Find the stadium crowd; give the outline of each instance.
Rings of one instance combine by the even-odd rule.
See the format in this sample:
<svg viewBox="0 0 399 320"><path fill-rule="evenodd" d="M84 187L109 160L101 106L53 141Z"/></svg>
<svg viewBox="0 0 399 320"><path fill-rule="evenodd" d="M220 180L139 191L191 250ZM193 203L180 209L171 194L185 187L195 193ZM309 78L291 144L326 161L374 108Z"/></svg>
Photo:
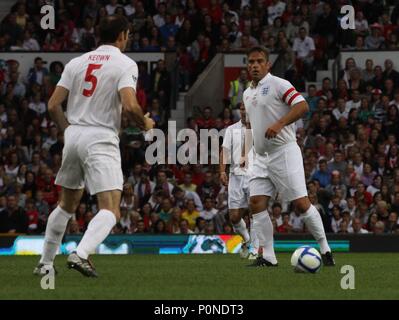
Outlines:
<svg viewBox="0 0 399 320"><path fill-rule="evenodd" d="M18 1L0 26L0 51L87 51L98 46L97 25L102 16L109 14L123 14L131 21L131 37L129 47L131 51L176 51L179 64L179 88L186 91L217 52L245 52L251 45L260 44L279 55L272 72L289 80L301 91L307 91L305 96L311 110L298 126L297 140L303 151L305 171L310 199L320 210L327 233L399 233L399 161L398 156L399 126L399 74L392 61L386 60L383 66L374 65L372 52L364 67L349 58L339 74L337 83L326 77L319 91L312 85L305 89L305 80L314 80L315 70L324 69L329 58L334 58L341 49L363 50L398 49L398 32L399 4L390 12L385 11L390 1L353 1L356 12L356 30L339 31L337 7L349 1L281 1L277 0L241 1L195 0L179 1L104 1L88 0L84 1L55 1L57 12L56 30L50 32L41 30L39 9L44 1ZM60 77L64 66L59 62L53 62L47 67L39 53L28 73L20 74L18 60L0 61L0 232L43 234L49 213L57 204L60 188L53 184L62 159L63 136L49 118L45 105ZM121 206L122 219L114 228L113 233L206 233L233 233L227 214L227 189L220 184L217 165L163 165L151 166L144 160L147 143L138 129L123 115L121 141L122 166L125 177ZM154 70L148 73L144 63L139 63L138 97L143 110L149 111L157 126L163 128L167 119L164 112L169 101L170 73L161 59ZM230 96L222 113L216 116L211 106L204 106L200 117L187 119L187 127L194 130L216 128L220 130L237 121L235 109L243 90ZM306 233L301 216L282 199L277 199L270 209L276 233ZM82 234L97 211L94 197L86 193L68 227L67 234Z"/></svg>

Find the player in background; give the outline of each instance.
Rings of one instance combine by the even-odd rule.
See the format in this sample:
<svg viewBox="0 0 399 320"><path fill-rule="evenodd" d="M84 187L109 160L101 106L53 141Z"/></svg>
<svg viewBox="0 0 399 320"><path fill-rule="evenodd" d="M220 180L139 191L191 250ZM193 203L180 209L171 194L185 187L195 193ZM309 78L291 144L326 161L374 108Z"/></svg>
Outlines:
<svg viewBox="0 0 399 320"><path fill-rule="evenodd" d="M253 172L254 157L257 155L253 146L253 142L251 126L249 120L249 118L245 112L246 126L247 130L246 131L246 143L249 145L246 145L245 161L246 167L246 176L244 182L243 189L247 197L247 201L249 209L250 197L249 184L249 180L250 182ZM260 253L259 248L259 241L256 235L253 225L253 216L250 210L249 210L250 228L250 236L251 240L250 253L248 259L251 260L255 260ZM243 102L242 104L245 108Z"/></svg>
<svg viewBox="0 0 399 320"><path fill-rule="evenodd" d="M248 201L249 197L247 169L248 162L244 155L249 153L244 151L251 146L246 136L247 132L246 121L246 114L244 105L241 103L239 108L240 112L240 120L227 128L224 137L222 147L220 154L220 178L222 183L228 187L228 200L229 216L233 226L234 231L242 236L243 240L242 251L241 249L240 256L245 259L248 258L252 259L256 257L256 253L250 252L250 248L251 238L245 222L242 218L249 205ZM228 177L226 171L226 164L230 163L230 172Z"/></svg>
<svg viewBox="0 0 399 320"><path fill-rule="evenodd" d="M269 74L270 66L268 51L262 47L253 47L248 52L248 69L252 79L251 85L244 93L244 103L251 126L256 154L254 161L252 174L250 180L250 205L253 218L253 226L260 245L264 253L254 262L253 266L278 266L273 246L273 226L267 209L269 200L277 192L281 193L284 198L293 203L297 210L302 214L307 228L318 242L324 265L331 266L336 265L327 241L320 213L309 201L307 192L301 151L296 141L296 131L295 122L302 117L309 109L305 100L295 89L290 82Z"/></svg>
<svg viewBox="0 0 399 320"><path fill-rule="evenodd" d="M60 201L49 217L46 229L43 253L34 274L43 275L50 270L54 270L53 263L68 223L80 202L86 184L89 192L97 197L99 211L90 222L84 235L75 252L69 255L67 262L68 268L73 268L88 277L97 277L97 272L88 257L107 236L120 218L120 205L123 182L118 134L120 129L122 108L140 129L147 130L153 128L154 122L143 114L136 98L136 86L138 75L138 69L136 63L121 52L125 50L129 35L129 26L126 17L112 15L102 19L99 26L100 40L103 45L92 51L73 59L67 64L48 104L48 109L51 117L65 136L65 142L61 167L57 175L55 183L62 186ZM68 96L66 116L63 111L61 105Z"/></svg>

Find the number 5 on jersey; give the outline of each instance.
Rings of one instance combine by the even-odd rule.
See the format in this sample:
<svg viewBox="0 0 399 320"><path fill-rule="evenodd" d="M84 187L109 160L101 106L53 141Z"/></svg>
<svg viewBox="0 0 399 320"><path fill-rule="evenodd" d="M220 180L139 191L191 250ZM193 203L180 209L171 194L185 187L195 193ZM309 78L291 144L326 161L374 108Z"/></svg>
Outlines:
<svg viewBox="0 0 399 320"><path fill-rule="evenodd" d="M101 68L103 66L100 64L89 64L86 73L85 78L85 82L89 82L91 83L91 87L90 90L86 89L83 90L83 95L87 97L91 97L93 94L96 88L97 84L97 79L95 75L93 75L93 72L96 70Z"/></svg>

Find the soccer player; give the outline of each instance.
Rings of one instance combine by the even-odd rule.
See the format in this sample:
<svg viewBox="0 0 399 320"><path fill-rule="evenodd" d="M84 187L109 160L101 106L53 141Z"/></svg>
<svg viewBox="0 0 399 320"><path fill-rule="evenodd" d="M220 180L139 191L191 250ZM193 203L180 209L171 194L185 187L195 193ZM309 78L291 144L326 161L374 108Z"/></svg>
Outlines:
<svg viewBox="0 0 399 320"><path fill-rule="evenodd" d="M240 255L243 259L247 258L251 259L256 258L256 253L249 250L251 239L245 222L242 217L245 211L248 207L249 192L248 187L248 174L247 176L248 158L245 164L245 155L251 153L245 152L245 147L249 148L249 142L246 138L247 129L246 124L246 113L244 105L241 103L239 108L241 120L226 128L222 146L222 150L220 154L220 178L222 183L228 187L228 204L230 221L232 222L234 231L242 236L244 241ZM231 162L229 177L226 172L226 164Z"/></svg>
<svg viewBox="0 0 399 320"><path fill-rule="evenodd" d="M68 222L79 204L86 183L91 194L97 196L99 211L90 222L84 235L75 252L69 255L66 265L89 277L97 277L97 273L88 256L95 252L96 247L105 239L120 218L120 205L123 182L118 134L120 129L122 107L141 130L149 130L154 126L153 121L143 114L137 101L135 92L138 74L137 64L121 52L125 50L129 35L129 26L126 17L112 15L102 19L99 27L100 39L103 44L93 51L84 54L72 60L67 64L48 104L50 116L65 136L62 164L54 183L62 186L60 201L49 217L45 234L43 253L34 274L43 275L54 269L53 263ZM63 111L61 105L68 96L66 116Z"/></svg>
<svg viewBox="0 0 399 320"><path fill-rule="evenodd" d="M303 117L309 108L303 97L297 92L290 82L274 76L269 73L271 64L268 59L268 51L262 47L253 47L248 52L248 69L252 79L252 84L244 93L244 103L251 126L256 154L254 159L253 170L249 183L250 195L250 205L253 218L253 226L260 245L264 253L254 262L253 266L278 266L273 246L273 226L267 209L270 197L274 197L276 192L281 193L286 200L292 202L303 216L305 224L319 244L324 265L331 266L335 264L325 233L320 214L308 199L301 150L296 142L295 121Z"/></svg>

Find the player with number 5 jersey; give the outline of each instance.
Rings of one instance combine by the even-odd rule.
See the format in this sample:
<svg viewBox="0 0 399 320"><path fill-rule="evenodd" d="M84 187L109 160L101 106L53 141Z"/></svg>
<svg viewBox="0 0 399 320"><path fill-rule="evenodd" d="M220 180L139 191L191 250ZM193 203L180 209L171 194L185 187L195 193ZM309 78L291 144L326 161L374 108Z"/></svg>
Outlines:
<svg viewBox="0 0 399 320"><path fill-rule="evenodd" d="M145 131L151 129L154 124L148 116L144 116L136 98L136 86L138 75L137 63L121 52L126 48L129 36L129 22L125 17L114 15L102 18L99 28L101 44L96 50L84 54L72 60L67 64L48 104L49 114L60 130L64 132L65 142L61 167L54 182L62 187L60 202L50 215L47 223L43 253L38 265L34 270L34 274L43 275L50 271L55 271L53 263L67 225L79 204L84 188L87 188L91 195L96 195L99 210L89 224L87 230L77 248L67 259L68 266L89 277L97 277L97 273L89 257L107 236L120 218L120 205L123 180L118 134L120 129L122 108L137 126ZM66 113L65 115L60 104L68 98Z"/></svg>

